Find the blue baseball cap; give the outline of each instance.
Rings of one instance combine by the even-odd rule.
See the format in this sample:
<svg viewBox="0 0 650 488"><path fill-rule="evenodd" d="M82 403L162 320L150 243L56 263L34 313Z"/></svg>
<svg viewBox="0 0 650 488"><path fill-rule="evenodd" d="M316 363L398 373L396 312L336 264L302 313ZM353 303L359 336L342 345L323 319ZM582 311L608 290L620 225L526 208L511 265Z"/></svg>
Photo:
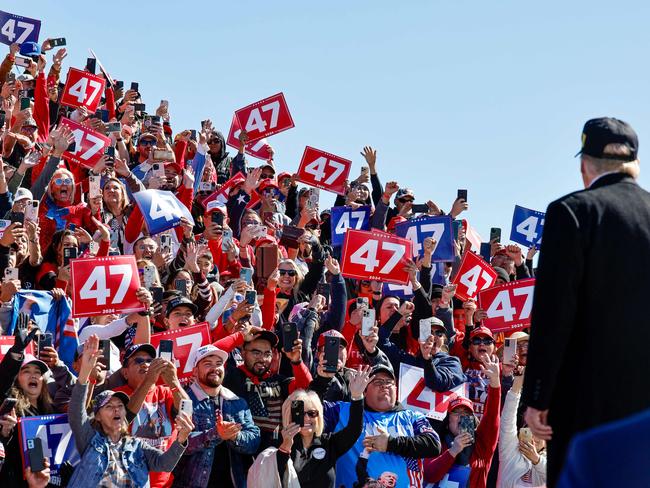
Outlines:
<svg viewBox="0 0 650 488"><path fill-rule="evenodd" d="M20 47L20 55L28 57L35 56L39 56L41 53L41 49L38 43L29 41L24 43Z"/></svg>

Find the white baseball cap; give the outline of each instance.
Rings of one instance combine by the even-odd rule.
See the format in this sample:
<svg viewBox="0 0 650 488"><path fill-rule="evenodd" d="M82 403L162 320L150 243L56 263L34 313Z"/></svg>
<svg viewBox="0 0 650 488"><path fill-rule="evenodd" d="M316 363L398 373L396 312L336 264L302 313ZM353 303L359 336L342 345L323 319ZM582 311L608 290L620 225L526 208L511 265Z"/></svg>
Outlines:
<svg viewBox="0 0 650 488"><path fill-rule="evenodd" d="M228 353L222 350L211 344L203 346L196 350L193 363L193 367L196 367L201 360L211 355L216 355L222 359L224 363L228 360Z"/></svg>

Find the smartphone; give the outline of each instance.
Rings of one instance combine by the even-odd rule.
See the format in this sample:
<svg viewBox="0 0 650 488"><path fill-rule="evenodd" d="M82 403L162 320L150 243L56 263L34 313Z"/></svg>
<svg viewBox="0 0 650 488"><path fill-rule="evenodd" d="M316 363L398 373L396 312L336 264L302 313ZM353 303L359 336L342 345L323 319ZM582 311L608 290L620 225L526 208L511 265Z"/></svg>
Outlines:
<svg viewBox="0 0 650 488"><path fill-rule="evenodd" d="M197 141L197 131L195 129L191 129L191 140Z"/></svg>
<svg viewBox="0 0 650 488"><path fill-rule="evenodd" d="M111 350L110 343L111 343L110 339L104 339L100 341L99 349L103 351L102 361L107 370L110 370L110 364Z"/></svg>
<svg viewBox="0 0 650 488"><path fill-rule="evenodd" d="M251 231L251 236L254 238L261 238L265 236L266 236L268 231L266 226L260 225L255 225L253 229ZM284 226L284 230L285 229L291 226Z"/></svg>
<svg viewBox="0 0 650 488"><path fill-rule="evenodd" d="M501 229L499 228L491 228L490 233L490 242L494 241L496 238L496 242L500 242L501 238Z"/></svg>
<svg viewBox="0 0 650 488"><path fill-rule="evenodd" d="M149 290L153 285L155 280L155 275L156 267L151 265L146 265L143 270L143 286Z"/></svg>
<svg viewBox="0 0 650 488"><path fill-rule="evenodd" d="M466 201L467 203L467 190L465 189L458 189L457 192L457 199Z"/></svg>
<svg viewBox="0 0 650 488"><path fill-rule="evenodd" d="M10 221L13 223L18 223L23 224L24 222L24 213L22 212L11 212L10 215Z"/></svg>
<svg viewBox="0 0 650 488"><path fill-rule="evenodd" d="M228 229L224 229L222 233L222 251L225 252L229 251L232 246L232 242L233 236L232 230Z"/></svg>
<svg viewBox="0 0 650 488"><path fill-rule="evenodd" d="M15 65L19 67L27 68L29 67L31 63L31 59L19 56L15 56L15 60L14 61Z"/></svg>
<svg viewBox="0 0 650 488"><path fill-rule="evenodd" d="M77 258L78 254L78 249L75 247L66 247L63 249L64 265L64 266L68 266L70 264L70 260L73 259Z"/></svg>
<svg viewBox="0 0 650 488"><path fill-rule="evenodd" d="M459 431L462 433L466 433L470 434L473 440L475 439L475 422L473 417L468 415L462 415L459 419Z"/></svg>
<svg viewBox="0 0 650 488"><path fill-rule="evenodd" d="M173 161L174 159L174 155L172 151L161 149L154 149L153 155L153 159L155 160L164 161Z"/></svg>
<svg viewBox="0 0 650 488"><path fill-rule="evenodd" d="M22 97L20 100L20 108L21 112L23 110L29 109L31 105L31 98L26 97Z"/></svg>
<svg viewBox="0 0 650 488"><path fill-rule="evenodd" d="M411 208L413 213L426 213L430 210L429 209L428 205L424 204L413 204Z"/></svg>
<svg viewBox="0 0 650 488"><path fill-rule="evenodd" d="M101 185L101 177L97 175L89 175L89 195L91 199L102 195L101 188L100 183Z"/></svg>
<svg viewBox="0 0 650 488"><path fill-rule="evenodd" d="M144 103L135 103L131 105L134 107L134 111L137 112L144 112L146 109L146 107Z"/></svg>
<svg viewBox="0 0 650 488"><path fill-rule="evenodd" d="M96 59L94 58L87 58L86 69L89 72L93 74L97 73L96 72Z"/></svg>
<svg viewBox="0 0 650 488"><path fill-rule="evenodd" d="M37 349L38 347L38 355L40 358L41 352L45 347L52 347L53 345L53 338L52 333L43 333L38 336Z"/></svg>
<svg viewBox="0 0 650 488"><path fill-rule="evenodd" d="M163 253L167 253L171 252L171 236L168 234L161 234L160 236L160 240L161 250Z"/></svg>
<svg viewBox="0 0 650 488"><path fill-rule="evenodd" d="M361 169L361 175L365 175L369 173L369 167L367 166L362 166Z"/></svg>
<svg viewBox="0 0 650 488"><path fill-rule="evenodd" d="M66 39L64 38L53 38L55 39L50 39L50 46L53 47L65 46L66 44Z"/></svg>
<svg viewBox="0 0 650 488"><path fill-rule="evenodd" d="M317 286L317 293L325 298L327 305L329 305L330 299L331 287L330 283L324 282L319 282Z"/></svg>
<svg viewBox="0 0 650 488"><path fill-rule="evenodd" d="M25 207L24 215L24 219L33 222L38 222L39 201L35 200L30 200Z"/></svg>
<svg viewBox="0 0 650 488"><path fill-rule="evenodd" d="M309 192L309 196L307 202L306 201L307 208L312 209L314 209L318 207L319 201L319 197L320 191L316 188L312 188Z"/></svg>
<svg viewBox="0 0 650 488"><path fill-rule="evenodd" d="M517 339L506 338L504 343L503 358L503 364L514 364L514 357L517 352Z"/></svg>
<svg viewBox="0 0 650 488"><path fill-rule="evenodd" d="M160 105L166 109L168 109L169 105L169 104L168 100L161 100Z"/></svg>
<svg viewBox="0 0 650 488"><path fill-rule="evenodd" d="M163 299L164 289L161 287L153 287L149 290L151 291L154 302L155 303L161 303Z"/></svg>
<svg viewBox="0 0 650 488"><path fill-rule="evenodd" d="M191 418L193 414L193 405L192 400L188 399L181 399L179 407L179 411L184 413L188 415Z"/></svg>
<svg viewBox="0 0 650 488"><path fill-rule="evenodd" d="M372 332L372 329L375 325L375 310L368 308L364 308L362 312L361 335L365 337L369 336Z"/></svg>
<svg viewBox="0 0 650 488"><path fill-rule="evenodd" d="M295 400L291 402L291 418L292 422L298 425L304 426L304 402L301 400Z"/></svg>
<svg viewBox="0 0 650 488"><path fill-rule="evenodd" d="M183 279L176 279L175 282L175 289L179 291L183 296L189 296L188 289L188 281Z"/></svg>
<svg viewBox="0 0 650 488"><path fill-rule="evenodd" d="M113 122L107 124L106 129L107 133L120 133L122 129L121 123L119 122Z"/></svg>
<svg viewBox="0 0 650 488"><path fill-rule="evenodd" d="M426 318L424 319L420 319L419 324L419 342L425 342L431 335L431 318Z"/></svg>
<svg viewBox="0 0 650 488"><path fill-rule="evenodd" d="M366 297L357 297L356 302L356 304L357 308L362 307L368 307L369 305L368 298Z"/></svg>
<svg viewBox="0 0 650 488"><path fill-rule="evenodd" d="M212 182L200 182L199 185L199 192L204 192L208 193L214 191L214 187Z"/></svg>
<svg viewBox="0 0 650 488"><path fill-rule="evenodd" d="M256 304L257 298L257 294L255 290L247 290L245 294L245 298L246 302L250 305L252 305Z"/></svg>
<svg viewBox="0 0 650 488"><path fill-rule="evenodd" d="M18 280L19 278L19 272L18 268L14 267L6 267L4 273L4 277L6 282L13 280Z"/></svg>
<svg viewBox="0 0 650 488"><path fill-rule="evenodd" d="M5 124L6 118L6 114L4 111L0 111L0 128L4 126Z"/></svg>
<svg viewBox="0 0 650 488"><path fill-rule="evenodd" d="M282 325L283 347L284 352L290 352L294 346L294 342L298 339L298 335L297 324L294 322L287 322Z"/></svg>
<svg viewBox="0 0 650 488"><path fill-rule="evenodd" d="M124 84L124 82L122 81L115 81L115 89L118 90L123 88Z"/></svg>
<svg viewBox="0 0 650 488"><path fill-rule="evenodd" d="M325 372L331 373L335 373L338 369L338 365L340 342L340 337L326 337L324 349L324 358L327 363L324 367Z"/></svg>
<svg viewBox="0 0 650 488"><path fill-rule="evenodd" d="M163 178L165 178L165 172L164 165L160 163L154 163L152 166L152 175L156 177Z"/></svg>
<svg viewBox="0 0 650 488"><path fill-rule="evenodd" d="M45 470L44 458L41 438L36 437L32 439L27 439L27 448L30 467L32 472L39 472Z"/></svg>
<svg viewBox="0 0 650 488"><path fill-rule="evenodd" d="M250 285L252 283L253 269L251 268L241 268L240 271L240 279L244 280L248 284Z"/></svg>
<svg viewBox="0 0 650 488"><path fill-rule="evenodd" d="M130 89L136 92L139 92L139 83L137 82L131 82Z"/></svg>
<svg viewBox="0 0 650 488"><path fill-rule="evenodd" d="M150 116L151 123L157 125L162 125L162 120L161 116L155 115L151 115L153 116Z"/></svg>
<svg viewBox="0 0 650 488"><path fill-rule="evenodd" d="M109 114L108 110L101 109L97 109L95 113L96 118L100 119L103 123L108 123L109 119Z"/></svg>
<svg viewBox="0 0 650 488"><path fill-rule="evenodd" d="M481 243L480 252L481 257L487 262L489 263L490 262L491 254L491 244L489 243Z"/></svg>
<svg viewBox="0 0 650 488"><path fill-rule="evenodd" d="M224 220L224 216L222 212L218 210L211 212L211 222L216 225L223 226Z"/></svg>
<svg viewBox="0 0 650 488"><path fill-rule="evenodd" d="M532 443L533 441L533 434L529 427L522 427L519 431L519 439L522 441Z"/></svg>
<svg viewBox="0 0 650 488"><path fill-rule="evenodd" d="M0 406L0 417L1 417L10 413L13 408L14 408L18 401L16 398L11 398L9 397L4 400Z"/></svg>
<svg viewBox="0 0 650 488"><path fill-rule="evenodd" d="M107 146L104 151L104 155L108 158L112 160L114 160L115 156L115 148L112 146Z"/></svg>
<svg viewBox="0 0 650 488"><path fill-rule="evenodd" d="M159 346L159 357L169 361L173 363L173 344L174 344L173 340L161 340Z"/></svg>

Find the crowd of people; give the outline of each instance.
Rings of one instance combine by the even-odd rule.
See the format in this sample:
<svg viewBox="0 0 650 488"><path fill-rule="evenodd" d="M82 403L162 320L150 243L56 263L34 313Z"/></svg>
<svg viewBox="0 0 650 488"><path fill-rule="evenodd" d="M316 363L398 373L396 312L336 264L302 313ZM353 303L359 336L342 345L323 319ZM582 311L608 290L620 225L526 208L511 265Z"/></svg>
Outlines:
<svg viewBox="0 0 650 488"><path fill-rule="evenodd" d="M7 224L0 238L1 298L0 329L13 339L0 364L0 402L9 407L0 418L0 439L4 454L0 478L6 486L133 487L399 487L450 486L515 488L546 486L546 445L524 425L521 393L529 343L527 332L495 333L482 323L487 313L473 300L459 301L453 279L468 245L462 225L454 242L455 260L445 263L442 279L432 281L435 241L429 236L423 243L423 256L405 264L413 295L393 294L381 282L344 277L341 272L342 248L332 245L331 210L315 204L315 191L301 186L294 173L268 145L269 159L257 163L247 152L248 135L242 130L237 149L228 150L225 136L208 120L199 121L201 129L176 127L165 100L149 115L142 110L143 94L116 81L107 84L97 113L61 104L66 48L53 48L50 42L12 44L0 67L1 130L0 210ZM72 258L134 255L143 282L136 294L145 311L68 319L47 341L48 326L35 319L35 308L73 306ZM461 197L450 204L428 200L425 212L413 212L416 196L405 181L381 182L382 155L368 145L361 150L365 168L336 199L335 206L372 207L371 227L392 234L397 224L422 215L448 215L457 222L469 204ZM36 466L19 434L21 418L66 414L78 455L67 458L45 452L42 466ZM149 188L171 193L192 213L173 229L151 236L133 196ZM440 394L465 388L466 394L452 394L441 421L397 401L402 366L420 368L427 389ZM175 361L152 344L152 335L207 323L210 332L189 359L190 376L183 375ZM533 258L537 251L492 240L488 257L501 283L534 277ZM76 137L62 116L110 138L110 148L91 169L65 157ZM517 355L503 362L504 339L517 340ZM430 320L431 335L421 338L418 323ZM30 60L26 68L15 66L17 56ZM101 179L99 193L91 189L96 176ZM374 322L367 327L368 310L374 310ZM75 350L66 349L71 335ZM224 188L221 198L210 198Z"/></svg>

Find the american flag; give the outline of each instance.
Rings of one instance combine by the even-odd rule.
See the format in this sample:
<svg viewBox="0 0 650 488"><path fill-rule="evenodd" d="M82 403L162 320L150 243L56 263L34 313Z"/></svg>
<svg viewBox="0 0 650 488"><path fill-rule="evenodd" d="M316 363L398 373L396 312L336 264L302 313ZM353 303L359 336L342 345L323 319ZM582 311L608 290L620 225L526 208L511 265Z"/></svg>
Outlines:
<svg viewBox="0 0 650 488"><path fill-rule="evenodd" d="M409 488L422 488L422 483L423 479L422 475L423 471L423 463L422 459L410 458L405 458L406 464L407 473L409 480Z"/></svg>

